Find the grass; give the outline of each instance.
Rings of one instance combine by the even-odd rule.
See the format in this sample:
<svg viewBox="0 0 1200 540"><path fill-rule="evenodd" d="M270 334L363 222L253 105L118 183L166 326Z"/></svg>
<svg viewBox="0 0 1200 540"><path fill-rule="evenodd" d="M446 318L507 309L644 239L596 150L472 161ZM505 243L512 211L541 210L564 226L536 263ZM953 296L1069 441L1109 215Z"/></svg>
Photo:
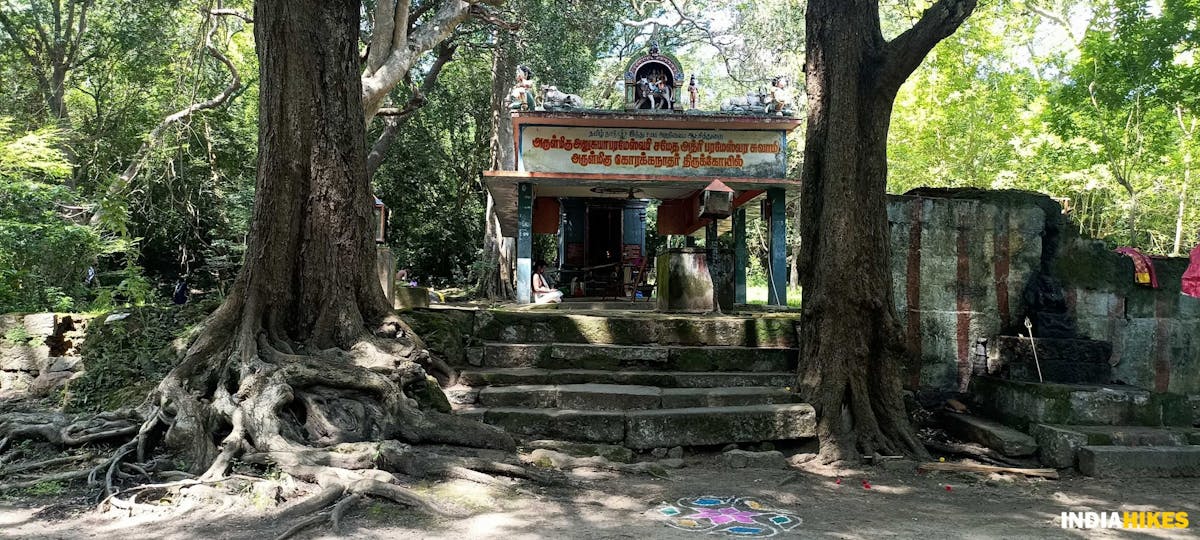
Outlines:
<svg viewBox="0 0 1200 540"><path fill-rule="evenodd" d="M747 285L747 304L767 304L768 296L768 289L766 285ZM791 308L799 308L801 305L801 290L798 288L789 288L787 291L787 305Z"/></svg>

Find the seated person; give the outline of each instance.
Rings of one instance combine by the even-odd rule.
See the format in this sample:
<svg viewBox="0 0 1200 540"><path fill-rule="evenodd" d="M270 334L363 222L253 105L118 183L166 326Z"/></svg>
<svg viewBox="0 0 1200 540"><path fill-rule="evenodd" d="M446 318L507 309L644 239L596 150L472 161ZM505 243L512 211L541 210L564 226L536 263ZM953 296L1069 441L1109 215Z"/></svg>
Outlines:
<svg viewBox="0 0 1200 540"><path fill-rule="evenodd" d="M550 287L544 275L547 264L544 260L538 260L533 267L534 272L532 278L532 288L534 303L560 303L563 295L561 291Z"/></svg>

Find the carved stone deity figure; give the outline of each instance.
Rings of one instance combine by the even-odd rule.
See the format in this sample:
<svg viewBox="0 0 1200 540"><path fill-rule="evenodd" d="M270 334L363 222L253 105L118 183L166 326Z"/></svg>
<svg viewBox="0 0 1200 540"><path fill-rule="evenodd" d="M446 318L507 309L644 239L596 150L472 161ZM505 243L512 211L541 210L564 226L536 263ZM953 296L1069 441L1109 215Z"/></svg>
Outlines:
<svg viewBox="0 0 1200 540"><path fill-rule="evenodd" d="M791 115L794 98L794 96L786 77L779 76L772 79L772 85L767 102L766 109L766 113L773 113L781 116L787 114Z"/></svg>
<svg viewBox="0 0 1200 540"><path fill-rule="evenodd" d="M511 92L510 107L511 110L534 110L536 106L535 97L536 93L534 83L532 79L532 71L527 66L521 65L516 69L516 81Z"/></svg>
<svg viewBox="0 0 1200 540"><path fill-rule="evenodd" d="M698 100L698 86L695 75L691 75L688 87L689 101L689 109L696 109Z"/></svg>

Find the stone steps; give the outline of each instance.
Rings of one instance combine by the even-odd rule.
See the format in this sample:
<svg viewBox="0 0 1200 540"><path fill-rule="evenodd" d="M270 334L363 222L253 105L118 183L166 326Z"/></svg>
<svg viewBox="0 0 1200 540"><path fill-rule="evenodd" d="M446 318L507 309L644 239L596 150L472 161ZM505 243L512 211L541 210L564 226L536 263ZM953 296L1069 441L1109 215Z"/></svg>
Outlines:
<svg viewBox="0 0 1200 540"><path fill-rule="evenodd" d="M574 311L565 303L556 308L521 311L490 310L477 312L472 331L479 345L466 350L466 360L472 367L460 371L459 386L447 390L448 397L458 405L456 413L497 425L519 437L620 444L633 449L724 444L814 437L815 415L811 406L799 403L787 387L794 385L797 365L796 330L799 314L682 315L634 311Z"/></svg>
<svg viewBox="0 0 1200 540"><path fill-rule="evenodd" d="M508 386L598 384L646 386L665 388L773 387L781 388L793 386L796 376L794 372L730 372L708 371L695 372L675 371L621 371L577 369L501 368L481 368L461 371L460 382L468 386Z"/></svg>
<svg viewBox="0 0 1200 540"><path fill-rule="evenodd" d="M795 370L798 352L794 349L772 348L755 348L731 346L642 346L595 344L521 344L491 342L482 344L481 363L484 368L512 368L525 367L549 369L705 371L729 371L778 372Z"/></svg>
<svg viewBox="0 0 1200 540"><path fill-rule="evenodd" d="M520 311L488 310L477 313L473 335L482 341L521 344L556 343L662 346L667 345L796 348L795 326L799 319L799 314L773 313L730 315L671 315L654 312L575 313L568 310L542 310Z"/></svg>
<svg viewBox="0 0 1200 540"><path fill-rule="evenodd" d="M691 446L810 438L815 436L816 417L813 408L807 404L767 404L721 407L693 407L646 410L608 411L518 407L468 408L458 413L501 427L517 436L619 444L638 450L678 446Z"/></svg>
<svg viewBox="0 0 1200 540"><path fill-rule="evenodd" d="M551 408L596 411L615 411L758 405L795 403L795 395L783 388L773 387L662 388L651 386L598 384L567 384L563 385L540 385L488 386L479 392L477 402L480 407L506 407Z"/></svg>
<svg viewBox="0 0 1200 540"><path fill-rule="evenodd" d="M1122 426L1192 426L1192 412L1186 396L1164 393L1156 393L1130 386L1116 385L1086 385L1017 381L988 377L975 377L972 382L972 390L981 409L1008 425L1024 430L1033 424L1099 425Z"/></svg>
<svg viewBox="0 0 1200 540"><path fill-rule="evenodd" d="M1046 465L1060 468L1077 466L1078 462L1078 451L1084 447L1115 446L1149 448L1200 445L1200 429L1185 427L1111 426L1093 426L1050 424L1035 424L1030 427L1029 431L1039 445L1039 459Z"/></svg>

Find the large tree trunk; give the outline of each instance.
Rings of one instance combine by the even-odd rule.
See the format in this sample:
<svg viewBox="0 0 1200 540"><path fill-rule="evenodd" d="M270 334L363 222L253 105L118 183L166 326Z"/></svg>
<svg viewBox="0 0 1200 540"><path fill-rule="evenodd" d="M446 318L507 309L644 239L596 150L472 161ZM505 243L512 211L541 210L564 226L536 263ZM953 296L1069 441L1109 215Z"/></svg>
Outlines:
<svg viewBox="0 0 1200 540"><path fill-rule="evenodd" d="M854 460L873 453L922 455L926 454L908 420L901 391L900 369L908 359L893 299L886 203L887 160L886 145L893 102L899 87L938 41L951 33L974 8L975 0L942 0L929 9L912 29L888 43L880 33L878 2L874 0L809 0L807 16L807 61L808 120L802 182L800 282L804 290L798 391L817 410L821 460Z"/></svg>
<svg viewBox="0 0 1200 540"><path fill-rule="evenodd" d="M298 528L336 516L365 495L387 498L436 514L446 513L428 499L396 484L393 473L495 481L483 471L529 478L541 476L513 463L496 463L477 455L442 456L405 443L442 443L489 448L514 449L513 439L498 428L461 417L423 410L413 396L426 391L428 369L440 371L446 366L430 358L419 338L392 314L374 272L375 254L371 223L372 201L366 169L366 143L357 47L360 3L356 0L259 0L255 5L255 38L259 60L259 146L255 204L246 259L227 300L213 313L180 362L153 391L139 410L105 413L89 419L59 418L44 420L0 417L0 452L11 437L38 435L71 446L135 435L92 473L105 480L107 501L118 501L119 470L128 456L138 455L141 475L156 468L144 462L159 443L203 482L223 478L234 461L278 468L296 478L317 483L322 492L284 514L304 517Z"/></svg>
<svg viewBox="0 0 1200 540"><path fill-rule="evenodd" d="M493 53L491 106L492 110L491 165L492 170L515 170L515 161L514 137L508 104L508 97L514 83L517 64L512 49L512 34L504 29L497 29ZM484 265L476 287L485 296L492 299L508 299L514 296L514 283L512 268L515 261L515 247L509 239L503 237L491 194L486 194L485 221L483 247Z"/></svg>
<svg viewBox="0 0 1200 540"><path fill-rule="evenodd" d="M297 468L320 482L345 475L310 474L321 462L310 457L313 447L393 439L507 447L512 441L497 429L453 416L419 411L402 392L407 386L425 384L430 359L419 339L392 314L375 273L375 246L370 233L373 203L366 168L366 146L357 50L359 2L351 0L259 0L255 7L255 36L260 66L259 147L255 206L245 263L226 302L214 313L180 365L162 383L150 402L168 412L166 445L183 454L193 470L223 475L231 459L246 453L296 456ZM143 431L151 431L160 415L152 413Z"/></svg>

